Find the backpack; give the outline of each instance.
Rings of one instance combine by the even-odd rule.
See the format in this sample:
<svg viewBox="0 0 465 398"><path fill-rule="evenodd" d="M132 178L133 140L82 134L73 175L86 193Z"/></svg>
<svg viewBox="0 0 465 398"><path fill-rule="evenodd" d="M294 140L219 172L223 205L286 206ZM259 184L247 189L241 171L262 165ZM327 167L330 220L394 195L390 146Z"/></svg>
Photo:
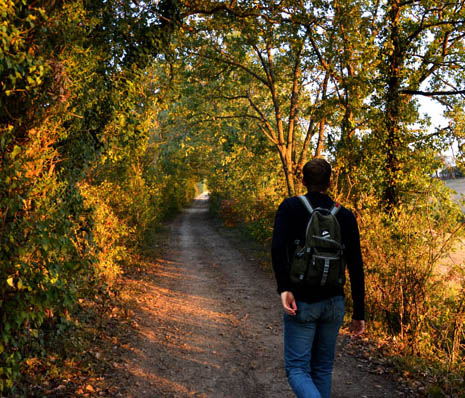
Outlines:
<svg viewBox="0 0 465 398"><path fill-rule="evenodd" d="M336 202L331 209L319 208L313 209L306 197L303 195L298 197L303 203L311 215L307 226L305 240L304 242L299 240L295 241L296 248L290 262L290 278L292 282L300 285L311 286L318 286L331 288L344 286L345 280L345 263L343 257L343 247L340 226L336 218L336 214L340 209L340 205Z"/></svg>

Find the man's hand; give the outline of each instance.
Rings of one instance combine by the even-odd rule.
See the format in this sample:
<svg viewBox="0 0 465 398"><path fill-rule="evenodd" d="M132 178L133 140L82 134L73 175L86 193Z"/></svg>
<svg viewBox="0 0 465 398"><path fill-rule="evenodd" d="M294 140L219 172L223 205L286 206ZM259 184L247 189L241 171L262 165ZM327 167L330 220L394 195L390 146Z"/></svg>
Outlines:
<svg viewBox="0 0 465 398"><path fill-rule="evenodd" d="M353 319L349 328L350 333L352 334L352 338L355 338L360 336L364 333L366 325L364 320L357 320Z"/></svg>
<svg viewBox="0 0 465 398"><path fill-rule="evenodd" d="M296 302L294 298L293 293L289 291L285 291L281 293L281 299L284 310L288 315L294 316L296 315L297 307Z"/></svg>

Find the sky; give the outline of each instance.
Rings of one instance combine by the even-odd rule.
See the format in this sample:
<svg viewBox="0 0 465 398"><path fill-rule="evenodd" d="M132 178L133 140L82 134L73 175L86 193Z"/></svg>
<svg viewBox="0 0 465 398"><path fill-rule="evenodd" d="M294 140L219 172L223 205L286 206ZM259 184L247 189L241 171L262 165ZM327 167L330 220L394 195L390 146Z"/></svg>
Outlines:
<svg viewBox="0 0 465 398"><path fill-rule="evenodd" d="M446 127L448 124L448 119L443 117L443 112L445 109L442 105L435 101L427 97L420 96L418 100L420 104L420 112L427 114L431 117L431 131L438 127ZM451 164L455 164L454 155L458 150L457 144L454 144L453 148L450 149L443 154L447 157L447 161L451 163Z"/></svg>

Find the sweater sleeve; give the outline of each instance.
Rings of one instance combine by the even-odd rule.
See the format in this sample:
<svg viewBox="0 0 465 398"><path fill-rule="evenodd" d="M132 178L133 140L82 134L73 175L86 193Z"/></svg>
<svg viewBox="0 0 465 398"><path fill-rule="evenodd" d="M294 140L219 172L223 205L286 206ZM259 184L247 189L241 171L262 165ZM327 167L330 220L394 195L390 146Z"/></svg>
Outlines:
<svg viewBox="0 0 465 398"><path fill-rule="evenodd" d="M272 263L275 276L277 283L277 289L278 293L291 290L291 283L289 278L288 249L288 241L291 229L291 221L290 212L291 210L287 201L286 200L281 203L276 213L273 233L271 253L272 255Z"/></svg>
<svg viewBox="0 0 465 398"><path fill-rule="evenodd" d="M350 239L346 245L346 258L351 286L351 291L353 303L353 314L352 318L356 320L365 320L365 310L364 305L365 297L364 274L362 257L360 245L360 236L357 222L354 215L351 212L348 218L348 228Z"/></svg>

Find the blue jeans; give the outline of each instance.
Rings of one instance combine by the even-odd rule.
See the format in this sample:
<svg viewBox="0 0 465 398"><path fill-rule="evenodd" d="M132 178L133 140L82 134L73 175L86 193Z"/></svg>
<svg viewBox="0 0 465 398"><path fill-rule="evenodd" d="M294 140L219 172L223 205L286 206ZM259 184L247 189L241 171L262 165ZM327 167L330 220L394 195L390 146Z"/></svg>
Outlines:
<svg viewBox="0 0 465 398"><path fill-rule="evenodd" d="M297 301L297 313L294 317L284 313L284 352L285 368L289 383L298 398L330 398L331 392L331 383L336 341L339 330L343 320L345 310L344 305L344 299L341 295L314 303L308 303Z"/></svg>

